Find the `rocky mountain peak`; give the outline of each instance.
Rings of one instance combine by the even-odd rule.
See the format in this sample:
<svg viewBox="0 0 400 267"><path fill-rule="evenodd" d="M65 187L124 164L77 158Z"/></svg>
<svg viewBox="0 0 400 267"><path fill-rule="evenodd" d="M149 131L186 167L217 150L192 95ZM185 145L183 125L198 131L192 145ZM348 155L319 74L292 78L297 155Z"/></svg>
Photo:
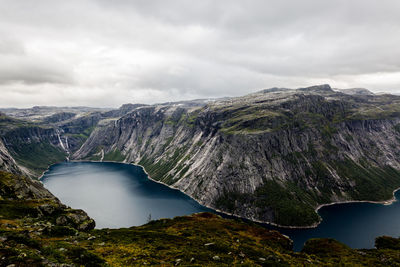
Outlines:
<svg viewBox="0 0 400 267"><path fill-rule="evenodd" d="M327 93L332 93L334 92L329 84L324 84L322 85L318 85L304 88L300 88L296 90L308 92Z"/></svg>

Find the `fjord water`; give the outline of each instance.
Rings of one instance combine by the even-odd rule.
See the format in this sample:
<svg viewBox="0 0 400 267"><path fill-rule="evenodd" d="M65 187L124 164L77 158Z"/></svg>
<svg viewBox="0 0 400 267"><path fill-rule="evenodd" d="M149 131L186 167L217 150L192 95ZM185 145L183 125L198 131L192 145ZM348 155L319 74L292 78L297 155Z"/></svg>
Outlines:
<svg viewBox="0 0 400 267"><path fill-rule="evenodd" d="M323 207L318 212L323 220L317 228L303 229L277 229L282 233L287 235L294 240L294 249L298 251L302 248L305 241L311 238L324 237L329 238L333 238L353 248L374 248L374 241L376 237L386 235L394 237L399 237L400 233L400 201L395 201L392 205L387 205L372 203L355 203L337 204ZM400 190L394 194L397 200L400 196Z"/></svg>
<svg viewBox="0 0 400 267"><path fill-rule="evenodd" d="M74 208L84 209L96 222L97 228L114 228L134 226L146 223L150 214L152 219L167 218L211 210L200 205L184 194L161 184L149 180L143 170L138 166L115 163L75 162L67 162L54 165L45 174L42 179L45 186L64 203ZM321 208L319 213L323 219L322 223L316 228L304 229L289 229L272 227L268 225L262 225L268 228L276 229L282 233L288 235L294 242L294 250L301 250L305 241L315 237L327 237L334 238L353 248L374 248L374 240L376 236L387 235L396 237L400 236L400 203L396 202L391 205L364 203L338 204ZM396 196L400 196L400 192L396 192Z"/></svg>
<svg viewBox="0 0 400 267"><path fill-rule="evenodd" d="M65 204L73 208L85 210L96 222L96 228L115 228L135 226L144 224L150 219L169 218L205 211L210 211L179 191L149 180L142 168L133 165L105 162L101 163L89 162L66 162L51 166L42 179L45 186Z"/></svg>

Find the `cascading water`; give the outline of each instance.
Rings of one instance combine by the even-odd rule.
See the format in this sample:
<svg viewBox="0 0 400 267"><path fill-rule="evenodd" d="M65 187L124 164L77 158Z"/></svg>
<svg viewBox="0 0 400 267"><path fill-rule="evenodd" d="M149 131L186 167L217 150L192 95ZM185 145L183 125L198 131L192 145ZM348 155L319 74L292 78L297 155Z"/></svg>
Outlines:
<svg viewBox="0 0 400 267"><path fill-rule="evenodd" d="M66 144L64 145L60 136L59 130L56 130L57 135L59 143L62 148L68 155L66 158L67 161L69 161L69 155L70 155L68 142L68 138L67 136L65 140Z"/></svg>

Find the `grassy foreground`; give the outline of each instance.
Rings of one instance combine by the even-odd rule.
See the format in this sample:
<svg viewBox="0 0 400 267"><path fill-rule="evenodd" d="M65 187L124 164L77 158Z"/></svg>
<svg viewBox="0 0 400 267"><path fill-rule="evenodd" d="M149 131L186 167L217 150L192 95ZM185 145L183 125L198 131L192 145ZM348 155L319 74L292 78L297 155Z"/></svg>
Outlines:
<svg viewBox="0 0 400 267"><path fill-rule="evenodd" d="M332 239L318 239L308 240L302 253L294 253L291 248L291 240L277 232L238 221L223 219L216 215L205 213L154 221L139 227L80 231L72 226L58 225L48 216L34 216L39 204L43 206L43 201L10 201L2 200L0 206L5 208L0 208L0 266L12 264L19 266L59 266L54 264L66 263L72 266L142 266L146 265L169 266L295 266L307 265L325 266L350 265L388 266L400 265L400 240L382 236L376 240L378 249L362 250L354 250Z"/></svg>

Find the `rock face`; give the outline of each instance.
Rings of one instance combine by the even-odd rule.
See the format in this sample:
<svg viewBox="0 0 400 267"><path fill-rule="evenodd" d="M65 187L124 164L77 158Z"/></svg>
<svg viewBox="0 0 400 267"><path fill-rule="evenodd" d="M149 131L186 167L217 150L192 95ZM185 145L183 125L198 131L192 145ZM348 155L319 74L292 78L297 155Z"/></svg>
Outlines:
<svg viewBox="0 0 400 267"><path fill-rule="evenodd" d="M28 178L22 175L17 175L6 172L0 170L1 181L0 188L0 197L3 199L21 200L22 199L26 200L37 199L51 199L56 200L56 198L46 189L43 186L39 181Z"/></svg>
<svg viewBox="0 0 400 267"><path fill-rule="evenodd" d="M312 225L320 220L314 209L319 205L337 201L360 200L372 200L377 201L390 199L394 189L400 186L400 97L393 96L347 95L334 91L327 85L294 90L273 88L243 97L211 102L202 107L171 105L161 105L140 107L119 119L97 127L79 150L72 157L76 159L95 159L102 151L105 159L121 161L143 165L152 178L179 189L205 205L246 218L285 225Z"/></svg>
<svg viewBox="0 0 400 267"><path fill-rule="evenodd" d="M56 223L57 225L66 226L71 226L81 231L85 231L89 230L94 229L95 225L95 224L94 220L89 218L87 214L82 210L74 210L70 209L69 212L63 214L58 217L57 216Z"/></svg>
<svg viewBox="0 0 400 267"><path fill-rule="evenodd" d="M1 139L0 141L0 169L5 171L8 172L19 174L22 174L23 172L21 168L20 168L12 157L2 141Z"/></svg>

